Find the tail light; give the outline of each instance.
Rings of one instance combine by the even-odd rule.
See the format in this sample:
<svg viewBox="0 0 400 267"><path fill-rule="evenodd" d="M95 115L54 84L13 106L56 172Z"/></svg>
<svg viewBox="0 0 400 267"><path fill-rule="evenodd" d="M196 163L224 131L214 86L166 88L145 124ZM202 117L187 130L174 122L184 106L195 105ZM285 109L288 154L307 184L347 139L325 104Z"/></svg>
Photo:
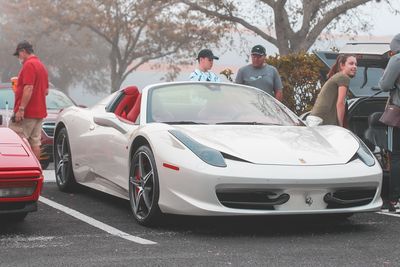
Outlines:
<svg viewBox="0 0 400 267"><path fill-rule="evenodd" d="M25 197L30 196L34 193L37 186L37 181L14 181L16 182L12 182L0 183L0 198L8 198Z"/></svg>

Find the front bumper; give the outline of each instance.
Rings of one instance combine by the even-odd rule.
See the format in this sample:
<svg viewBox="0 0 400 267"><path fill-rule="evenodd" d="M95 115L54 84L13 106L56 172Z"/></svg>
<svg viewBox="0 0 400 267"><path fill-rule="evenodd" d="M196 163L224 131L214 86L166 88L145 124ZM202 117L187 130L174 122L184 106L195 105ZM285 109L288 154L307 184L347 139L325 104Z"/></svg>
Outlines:
<svg viewBox="0 0 400 267"><path fill-rule="evenodd" d="M160 181L160 192L159 205L161 210L166 213L193 215L273 215L296 214L322 214L363 212L379 210L382 205L382 200L380 196L382 185L382 171L378 164L368 167L358 159L344 165L304 166L259 165L231 160L226 160L228 167L224 168L214 167L201 163L191 168L185 168L178 164L179 171L164 168L157 164Z"/></svg>
<svg viewBox="0 0 400 267"><path fill-rule="evenodd" d="M37 204L42 188L44 179L40 170L20 170L16 171L0 171L0 214L13 213L28 212L37 210Z"/></svg>

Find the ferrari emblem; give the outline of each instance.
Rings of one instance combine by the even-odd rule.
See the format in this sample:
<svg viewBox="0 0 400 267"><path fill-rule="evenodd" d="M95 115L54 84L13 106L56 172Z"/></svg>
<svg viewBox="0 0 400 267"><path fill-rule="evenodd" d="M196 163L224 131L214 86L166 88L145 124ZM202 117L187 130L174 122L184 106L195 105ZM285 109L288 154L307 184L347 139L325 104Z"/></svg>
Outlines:
<svg viewBox="0 0 400 267"><path fill-rule="evenodd" d="M309 196L307 196L305 200L305 203L310 206L312 205L313 201L313 199Z"/></svg>
<svg viewBox="0 0 400 267"><path fill-rule="evenodd" d="M301 162L299 163L305 164L307 162L302 158L297 159Z"/></svg>

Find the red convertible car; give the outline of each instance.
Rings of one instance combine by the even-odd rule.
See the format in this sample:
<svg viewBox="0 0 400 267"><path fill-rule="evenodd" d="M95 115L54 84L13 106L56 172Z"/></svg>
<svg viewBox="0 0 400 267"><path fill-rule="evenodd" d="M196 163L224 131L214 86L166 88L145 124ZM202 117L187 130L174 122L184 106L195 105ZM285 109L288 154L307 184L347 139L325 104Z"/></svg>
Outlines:
<svg viewBox="0 0 400 267"><path fill-rule="evenodd" d="M41 167L39 162L34 155L27 143L14 132L8 128L0 128L0 221L5 220L21 221L26 217L27 213L37 210L37 203L43 184L43 176Z"/></svg>

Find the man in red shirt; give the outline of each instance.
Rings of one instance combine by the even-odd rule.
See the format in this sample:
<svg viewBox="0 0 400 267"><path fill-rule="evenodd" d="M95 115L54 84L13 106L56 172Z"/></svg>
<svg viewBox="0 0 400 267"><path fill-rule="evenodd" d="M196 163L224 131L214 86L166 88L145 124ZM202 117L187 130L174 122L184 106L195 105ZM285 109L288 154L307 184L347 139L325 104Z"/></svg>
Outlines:
<svg viewBox="0 0 400 267"><path fill-rule="evenodd" d="M19 73L17 87L15 94L14 113L13 119L9 127L21 136L27 139L35 155L39 160L40 154L42 120L47 116L46 99L48 92L49 85L48 80L48 73L46 68L39 58L33 54L33 49L31 44L27 41L23 41L18 44L14 55L18 57L22 65L22 67Z"/></svg>

